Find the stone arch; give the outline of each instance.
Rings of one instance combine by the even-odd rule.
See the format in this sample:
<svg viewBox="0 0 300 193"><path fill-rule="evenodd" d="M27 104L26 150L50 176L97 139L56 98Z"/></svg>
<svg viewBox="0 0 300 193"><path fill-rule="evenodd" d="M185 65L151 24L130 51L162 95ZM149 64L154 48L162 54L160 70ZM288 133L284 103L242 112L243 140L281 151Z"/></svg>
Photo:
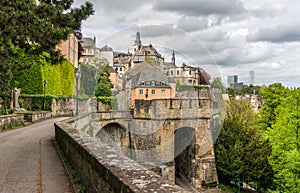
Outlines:
<svg viewBox="0 0 300 193"><path fill-rule="evenodd" d="M176 179L175 181L183 179L188 180L188 182L192 182L194 175L194 166L193 162L195 162L196 144L196 129L195 129L191 127L181 127L177 129L176 129L174 133L174 155L175 175Z"/></svg>
<svg viewBox="0 0 300 193"><path fill-rule="evenodd" d="M130 135L127 129L124 125L121 124L116 122L112 122L112 123L107 124L100 129L96 135L97 138L108 137L109 137L110 144L111 143L115 143L113 144L119 146L122 148L130 148L130 139L129 135Z"/></svg>

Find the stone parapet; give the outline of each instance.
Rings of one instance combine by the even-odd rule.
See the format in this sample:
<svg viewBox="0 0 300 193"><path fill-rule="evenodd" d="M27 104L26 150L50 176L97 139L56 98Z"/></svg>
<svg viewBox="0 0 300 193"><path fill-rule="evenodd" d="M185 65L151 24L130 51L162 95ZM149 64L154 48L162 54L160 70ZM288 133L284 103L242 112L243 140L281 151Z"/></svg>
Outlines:
<svg viewBox="0 0 300 193"><path fill-rule="evenodd" d="M0 115L0 130L4 130L11 127L15 126L19 126L23 124L24 124L24 116L21 114L13 114L11 115Z"/></svg>
<svg viewBox="0 0 300 193"><path fill-rule="evenodd" d="M52 117L52 113L47 111L42 111L40 112L36 112L23 114L24 116L24 120L28 121L29 122L36 122L47 119Z"/></svg>
<svg viewBox="0 0 300 193"><path fill-rule="evenodd" d="M75 129L73 126L75 121L73 119L68 121L60 122L55 124L55 138L67 158L72 166L79 174L82 180L82 183L87 187L87 191L91 193L97 192L106 193L118 193L122 192L131 193L138 193L142 192L149 193L153 192L160 193L166 192L183 193L189 192L178 186L168 182L152 171L148 170L133 160L130 159L112 147L106 144L101 142L101 140L90 136L85 133Z"/></svg>

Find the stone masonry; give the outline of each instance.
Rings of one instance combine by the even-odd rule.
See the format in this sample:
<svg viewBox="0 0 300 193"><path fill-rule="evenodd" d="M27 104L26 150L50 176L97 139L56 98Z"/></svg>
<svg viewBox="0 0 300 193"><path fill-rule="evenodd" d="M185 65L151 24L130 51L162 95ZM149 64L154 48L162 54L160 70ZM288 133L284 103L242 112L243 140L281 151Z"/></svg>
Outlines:
<svg viewBox="0 0 300 193"><path fill-rule="evenodd" d="M92 134L94 137L110 139L110 144L119 148L122 153L136 161L142 165L156 171L165 178L174 183L177 178L186 178L196 189L201 189L204 184L218 184L213 147L213 141L218 133L218 122L220 118L218 109L220 105L216 99L216 95L209 98L207 97L199 99L195 98L167 99L159 99L150 101L142 100L136 100L135 108L131 111L123 111L99 112L95 114L92 121L86 124L83 128L92 130Z"/></svg>

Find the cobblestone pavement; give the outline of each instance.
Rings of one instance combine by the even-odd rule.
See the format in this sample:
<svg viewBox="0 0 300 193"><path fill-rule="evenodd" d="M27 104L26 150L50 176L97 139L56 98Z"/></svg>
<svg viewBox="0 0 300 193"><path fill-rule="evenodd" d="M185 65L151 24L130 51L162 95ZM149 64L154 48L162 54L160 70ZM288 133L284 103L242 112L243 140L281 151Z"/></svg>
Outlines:
<svg viewBox="0 0 300 193"><path fill-rule="evenodd" d="M67 176L53 144L52 140L54 139L54 122L57 122L66 118L56 118L37 123L23 128L0 133L0 193L71 193L73 192Z"/></svg>

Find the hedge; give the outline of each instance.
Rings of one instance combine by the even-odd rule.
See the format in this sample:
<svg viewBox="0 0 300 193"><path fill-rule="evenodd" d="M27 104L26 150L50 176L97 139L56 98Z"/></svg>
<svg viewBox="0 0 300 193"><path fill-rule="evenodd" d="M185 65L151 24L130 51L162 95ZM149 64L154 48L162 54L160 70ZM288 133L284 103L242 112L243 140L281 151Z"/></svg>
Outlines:
<svg viewBox="0 0 300 193"><path fill-rule="evenodd" d="M47 80L47 83L45 91L46 94L57 95L61 95L72 96L74 89L74 82L75 84L74 78L75 78L73 65L69 61L64 59L61 63L57 64L51 64L47 62L46 58L48 54L44 54L43 56L33 56L27 55L21 56L25 58L20 58L20 61L30 61L32 65L30 69L25 69L22 76L14 76L13 83L13 87L21 88L21 94L44 94L44 80Z"/></svg>

